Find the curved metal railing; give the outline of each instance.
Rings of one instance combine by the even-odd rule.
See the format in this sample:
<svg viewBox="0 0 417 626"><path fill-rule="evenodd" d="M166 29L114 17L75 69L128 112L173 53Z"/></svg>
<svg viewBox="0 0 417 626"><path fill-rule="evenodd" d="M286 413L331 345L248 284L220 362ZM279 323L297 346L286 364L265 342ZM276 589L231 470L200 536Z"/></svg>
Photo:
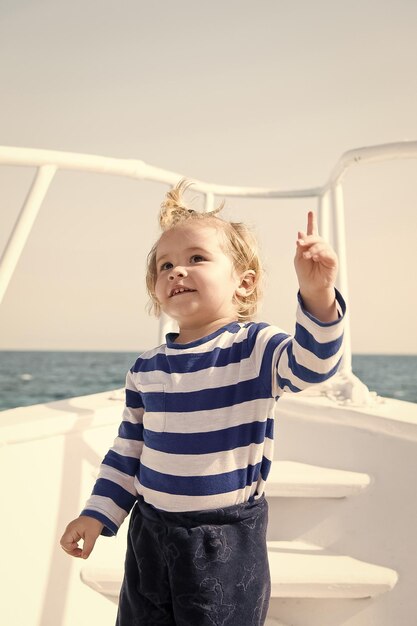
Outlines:
<svg viewBox="0 0 417 626"><path fill-rule="evenodd" d="M0 303L3 297L41 206L56 172L60 170L70 170L113 175L157 182L173 186L182 178L182 174L150 165L141 160L113 158L93 155L14 147L0 146L0 165L36 167L36 174L0 260ZM213 206L215 196L230 197L291 199L308 197L317 199L320 230L323 237L330 239L331 225L333 221L335 237L334 245L339 257L339 272L338 285L348 302L348 278L343 193L343 179L350 168L358 164L396 159L417 158L417 141L406 141L359 148L344 153L337 163L327 181L321 186L313 188L286 190L267 188L220 185L194 179L194 189L205 195L205 209L210 210ZM351 349L350 326L347 320L345 334L345 350L343 370L351 371Z"/></svg>

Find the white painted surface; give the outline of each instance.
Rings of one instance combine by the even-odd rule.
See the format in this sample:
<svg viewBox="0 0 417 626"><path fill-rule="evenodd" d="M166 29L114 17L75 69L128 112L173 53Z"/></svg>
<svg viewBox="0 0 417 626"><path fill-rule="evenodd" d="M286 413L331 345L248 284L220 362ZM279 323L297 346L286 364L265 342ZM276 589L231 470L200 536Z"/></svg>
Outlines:
<svg viewBox="0 0 417 626"><path fill-rule="evenodd" d="M392 400L363 409L332 403L327 397L301 397L281 400L277 408L276 439L277 460L321 466L373 476L371 485L352 496L341 498L270 497L269 541L307 542L321 547L330 566L330 552L399 572L399 581L393 590L371 599L272 598L269 616L296 626L411 626L410 616L415 614L417 577L413 550L417 509L411 478L417 474L416 433L417 427L416 406ZM0 568L2 583L2 622L11 626L88 626L93 623L114 626L116 604L80 582L81 568L121 568L124 560L126 523L116 539L100 538L88 562L68 558L59 547L59 539L67 522L78 514L91 490L95 469L114 437L121 413L122 401L109 399L110 394L105 393L3 412L0 423L0 471L3 478L2 494L5 505L0 530L4 539ZM284 567L280 573L287 578L291 572ZM26 597L22 603L22 587Z"/></svg>
<svg viewBox="0 0 417 626"><path fill-rule="evenodd" d="M120 591L123 575L123 569L118 569L104 568L100 569L96 568L83 567L80 576L83 583L90 587L95 591L108 597L113 600L117 601Z"/></svg>
<svg viewBox="0 0 417 626"><path fill-rule="evenodd" d="M271 466L266 489L266 497L287 497L326 498L341 498L359 493L370 485L372 479L367 474L356 472L351 472L291 461L274 461Z"/></svg>
<svg viewBox="0 0 417 626"><path fill-rule="evenodd" d="M398 577L395 571L358 560L348 556L333 553L315 545L303 542L290 542L276 541L268 543L268 552L271 574L271 597L285 598L364 598L381 594L391 590L396 584Z"/></svg>

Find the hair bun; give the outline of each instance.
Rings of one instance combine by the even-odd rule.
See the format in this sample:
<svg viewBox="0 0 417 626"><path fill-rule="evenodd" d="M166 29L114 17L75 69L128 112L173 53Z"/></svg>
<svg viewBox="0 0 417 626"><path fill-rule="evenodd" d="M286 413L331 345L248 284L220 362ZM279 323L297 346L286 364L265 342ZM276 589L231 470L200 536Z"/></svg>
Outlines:
<svg viewBox="0 0 417 626"><path fill-rule="evenodd" d="M217 208L209 212L200 212L190 208L186 204L183 197L185 192L193 183L193 182L183 177L176 186L167 192L164 201L162 202L159 217L159 223L162 230L165 231L176 225L178 223L193 218L206 218L210 216L214 216L224 207L224 202Z"/></svg>
<svg viewBox="0 0 417 626"><path fill-rule="evenodd" d="M161 205L161 209L159 217L159 222L162 230L164 231L170 228L179 222L189 218L191 215L197 212L186 206L183 200L183 196L188 187L192 186L192 182L184 178L173 188L167 192L166 196Z"/></svg>

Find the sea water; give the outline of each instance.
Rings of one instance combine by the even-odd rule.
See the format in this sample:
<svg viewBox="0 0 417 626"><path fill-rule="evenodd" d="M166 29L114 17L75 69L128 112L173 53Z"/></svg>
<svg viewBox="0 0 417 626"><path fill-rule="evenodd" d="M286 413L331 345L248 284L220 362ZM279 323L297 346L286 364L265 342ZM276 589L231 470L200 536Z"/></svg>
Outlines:
<svg viewBox="0 0 417 626"><path fill-rule="evenodd" d="M63 352L41 351L0 351L0 410L46 402L105 391L123 387L126 373L136 359L139 353L121 352ZM399 399L417 403L417 355L353 355L353 371L370 389L381 396Z"/></svg>

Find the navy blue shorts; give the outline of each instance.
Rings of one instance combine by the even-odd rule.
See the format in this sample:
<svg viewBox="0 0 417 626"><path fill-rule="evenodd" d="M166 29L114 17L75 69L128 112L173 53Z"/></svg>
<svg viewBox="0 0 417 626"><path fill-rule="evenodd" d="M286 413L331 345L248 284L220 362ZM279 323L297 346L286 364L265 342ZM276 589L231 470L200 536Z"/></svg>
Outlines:
<svg viewBox="0 0 417 626"><path fill-rule="evenodd" d="M120 595L116 626L262 626L265 622L270 596L270 579L266 543L266 533L268 517L268 505L263 495L259 500L220 509L179 513L164 512L156 509L139 498L132 512L129 527L124 579Z"/></svg>

